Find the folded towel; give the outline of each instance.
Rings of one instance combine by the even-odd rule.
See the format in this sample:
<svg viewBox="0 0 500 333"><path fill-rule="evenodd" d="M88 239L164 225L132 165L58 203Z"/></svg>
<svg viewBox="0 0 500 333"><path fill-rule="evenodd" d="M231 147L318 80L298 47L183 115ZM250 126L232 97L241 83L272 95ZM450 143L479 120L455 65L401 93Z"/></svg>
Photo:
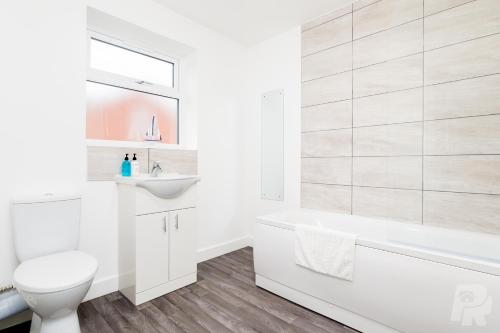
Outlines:
<svg viewBox="0 0 500 333"><path fill-rule="evenodd" d="M296 264L321 273L350 281L352 281L354 268L355 252L356 235L340 232L334 230L306 225L297 224L295 228L295 256Z"/></svg>

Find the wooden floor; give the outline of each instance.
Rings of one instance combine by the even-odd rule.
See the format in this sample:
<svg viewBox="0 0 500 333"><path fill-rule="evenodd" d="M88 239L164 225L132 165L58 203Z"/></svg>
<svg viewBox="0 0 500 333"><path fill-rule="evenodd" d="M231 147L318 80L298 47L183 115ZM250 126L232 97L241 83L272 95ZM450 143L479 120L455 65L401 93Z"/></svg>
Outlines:
<svg viewBox="0 0 500 333"><path fill-rule="evenodd" d="M255 286L252 248L247 248L198 264L198 282L194 284L136 307L117 292L81 304L78 311L81 325L82 333L98 332L105 333L139 332L144 333L182 333L215 332L219 333L230 332L267 332L350 333L355 331L347 328L336 322L308 310Z"/></svg>

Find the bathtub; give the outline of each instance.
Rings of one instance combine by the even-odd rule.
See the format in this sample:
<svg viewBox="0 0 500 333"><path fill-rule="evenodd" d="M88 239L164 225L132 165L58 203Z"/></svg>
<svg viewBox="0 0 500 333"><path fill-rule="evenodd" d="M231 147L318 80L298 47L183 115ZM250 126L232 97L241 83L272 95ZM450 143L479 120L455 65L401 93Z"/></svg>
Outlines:
<svg viewBox="0 0 500 333"><path fill-rule="evenodd" d="M256 282L258 286L365 333L392 332L423 333L500 332L500 237L483 234L419 225L409 224L301 209L259 217L256 222L254 252ZM294 255L294 224L307 224L357 234L354 280L346 281L318 273L296 265Z"/></svg>

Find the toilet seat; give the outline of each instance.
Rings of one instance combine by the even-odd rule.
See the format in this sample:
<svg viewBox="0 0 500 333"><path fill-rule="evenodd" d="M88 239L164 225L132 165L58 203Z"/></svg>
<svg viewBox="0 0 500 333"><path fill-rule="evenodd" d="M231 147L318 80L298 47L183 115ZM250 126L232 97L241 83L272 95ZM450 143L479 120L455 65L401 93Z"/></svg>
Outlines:
<svg viewBox="0 0 500 333"><path fill-rule="evenodd" d="M47 293L60 291L70 289L86 282L93 278L97 270L98 264L95 258L80 251L67 251L27 260L20 264L14 273L14 283L15 287L22 291L37 293Z"/></svg>

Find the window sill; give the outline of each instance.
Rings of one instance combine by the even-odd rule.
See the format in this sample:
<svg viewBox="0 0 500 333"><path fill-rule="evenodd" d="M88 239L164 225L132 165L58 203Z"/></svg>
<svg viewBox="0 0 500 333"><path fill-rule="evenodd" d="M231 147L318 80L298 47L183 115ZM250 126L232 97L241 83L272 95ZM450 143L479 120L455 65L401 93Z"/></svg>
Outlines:
<svg viewBox="0 0 500 333"><path fill-rule="evenodd" d="M86 139L86 143L87 147L104 147L127 148L137 148L150 149L173 150L197 150L196 148L190 147L186 147L181 145L173 144L167 144L155 142L147 142L125 141L103 140Z"/></svg>

